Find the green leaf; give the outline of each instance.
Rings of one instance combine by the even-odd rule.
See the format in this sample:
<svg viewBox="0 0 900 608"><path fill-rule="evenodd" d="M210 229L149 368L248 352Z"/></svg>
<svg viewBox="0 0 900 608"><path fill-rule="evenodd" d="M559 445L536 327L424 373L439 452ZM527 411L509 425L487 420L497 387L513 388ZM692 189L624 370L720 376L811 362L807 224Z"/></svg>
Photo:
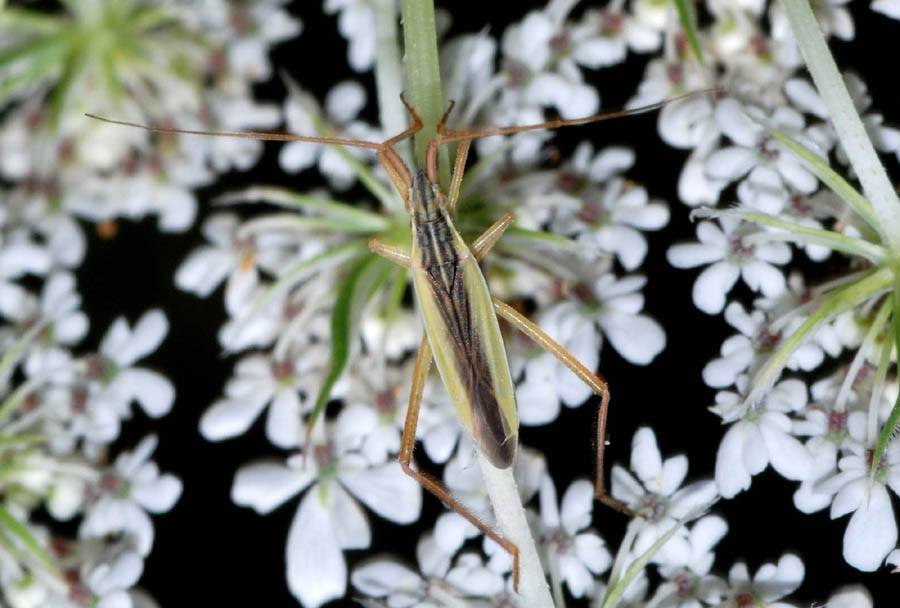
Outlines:
<svg viewBox="0 0 900 608"><path fill-rule="evenodd" d="M885 267L871 272L861 279L853 283L831 291L821 297L821 304L779 347L771 356L754 378L752 388L746 400L747 405L758 401L767 390L771 387L786 364L788 358L820 324L866 299L875 296L889 286L894 279L892 269Z"/></svg>
<svg viewBox="0 0 900 608"><path fill-rule="evenodd" d="M0 102L6 96L19 90L42 77L54 71L63 60L68 50L67 45L47 45L35 51L27 69L10 77L0 80Z"/></svg>
<svg viewBox="0 0 900 608"><path fill-rule="evenodd" d="M831 190L849 206L871 227L878 233L881 238L882 242L886 242L881 230L881 225L874 213L871 203L842 177L830 168L824 160L804 146L783 133L767 125L764 125L770 133L804 161L805 165Z"/></svg>
<svg viewBox="0 0 900 608"><path fill-rule="evenodd" d="M704 62L702 52L697 34L697 30L692 7L688 6L688 0L673 0L678 14L680 23L689 43L695 58L701 67L705 66Z"/></svg>
<svg viewBox="0 0 900 608"><path fill-rule="evenodd" d="M47 35L59 32L62 28L70 26L70 21L50 14L18 8L3 8L0 17L0 28L7 29L21 34L26 33Z"/></svg>
<svg viewBox="0 0 900 608"><path fill-rule="evenodd" d="M878 469L882 457L889 443L893 437L900 421L900 396L899 394L890 414L881 431L872 459L871 472L874 474ZM895 281L892 293L892 316L894 345L900 345L900 310L900 275ZM885 349L890 357L890 347L886 346Z"/></svg>
<svg viewBox="0 0 900 608"><path fill-rule="evenodd" d="M320 272L330 266L335 268L348 258L367 249L367 240L356 239L342 244L337 244L313 257L300 262L287 271L254 299L249 313L246 318L251 318L261 311L273 298L291 288L317 272Z"/></svg>
<svg viewBox="0 0 900 608"><path fill-rule="evenodd" d="M610 580L602 603L601 608L613 608L618 600L634 579L645 567L654 554L662 548L674 534L677 530L683 526L688 519L694 518L690 516L680 520L646 551L630 564L624 575L619 579L615 581Z"/></svg>
<svg viewBox="0 0 900 608"><path fill-rule="evenodd" d="M69 93L76 79L79 75L84 67L87 59L84 49L77 49L69 53L65 61L62 74L51 92L49 102L49 124L54 131L59 124L59 121L65 108Z"/></svg>
<svg viewBox="0 0 900 608"><path fill-rule="evenodd" d="M282 188L266 186L253 186L244 190L228 193L216 199L215 204L231 204L241 202L264 202L292 209L299 209L311 214L323 215L343 222L361 232L376 232L384 230L390 226L390 220L382 214L362 209L341 201L305 195Z"/></svg>
<svg viewBox="0 0 900 608"><path fill-rule="evenodd" d="M42 443L48 440L48 436L39 434L0 434L0 448L13 445L22 445L34 443Z"/></svg>
<svg viewBox="0 0 900 608"><path fill-rule="evenodd" d="M8 530L11 534L18 538L25 547L52 573L58 576L56 565L44 551L31 531L0 504L0 529Z"/></svg>
<svg viewBox="0 0 900 608"><path fill-rule="evenodd" d="M357 335L359 321L366 305L375 293L387 279L393 269L393 265L385 259L374 254L370 254L361 258L341 285L332 314L331 323L331 352L329 368L308 422L307 435L310 433L319 414L329 400L332 388L342 374L349 360L352 341Z"/></svg>
<svg viewBox="0 0 900 608"><path fill-rule="evenodd" d="M776 232L765 231L751 236L763 241L770 240L781 240L804 244L815 244L850 255L861 256L876 265L882 265L890 254L884 246L872 243L866 240L849 236L836 232L812 227L787 220L777 216L742 208L720 210L707 208L701 208L692 213L692 218L731 216L743 220L782 229Z"/></svg>
<svg viewBox="0 0 900 608"><path fill-rule="evenodd" d="M67 46L67 39L61 36L47 36L33 39L8 49L0 54L0 68L33 55L37 57L44 55L52 50L58 52L60 48L63 52Z"/></svg>

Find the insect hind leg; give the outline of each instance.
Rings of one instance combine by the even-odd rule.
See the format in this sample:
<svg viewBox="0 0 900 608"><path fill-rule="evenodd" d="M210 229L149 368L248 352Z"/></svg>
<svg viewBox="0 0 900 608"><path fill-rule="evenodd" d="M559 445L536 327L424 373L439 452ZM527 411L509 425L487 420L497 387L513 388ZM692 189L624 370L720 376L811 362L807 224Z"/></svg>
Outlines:
<svg viewBox="0 0 900 608"><path fill-rule="evenodd" d="M404 473L411 477L477 528L484 534L506 550L513 558L513 589L518 592L519 578L519 549L514 543L500 535L477 517L455 498L443 484L428 473L414 469L410 464L415 442L415 434L420 406L422 401L425 383L432 360L432 353L427 336L424 336L417 354L406 418L402 435L400 452L398 460Z"/></svg>

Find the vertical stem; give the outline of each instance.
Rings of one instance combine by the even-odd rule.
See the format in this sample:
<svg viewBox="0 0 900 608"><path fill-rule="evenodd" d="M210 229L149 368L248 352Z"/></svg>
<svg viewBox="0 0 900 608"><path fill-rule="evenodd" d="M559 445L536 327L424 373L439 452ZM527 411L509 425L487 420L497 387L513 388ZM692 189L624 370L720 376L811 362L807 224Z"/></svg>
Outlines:
<svg viewBox="0 0 900 608"><path fill-rule="evenodd" d="M416 161L422 167L428 143L435 138L437 124L445 110L441 88L433 0L402 0L402 21L404 34L409 100L423 121L423 128L415 137ZM519 593L528 608L551 608L553 602L513 476L511 468L502 470L495 468L479 452L478 457L487 490L500 528L504 536L515 544L519 551ZM450 183L449 155L444 146L439 153L440 182L445 189Z"/></svg>
<svg viewBox="0 0 900 608"><path fill-rule="evenodd" d="M554 605L531 531L529 527L513 475L513 468L497 469L478 451L478 460L498 525L504 536L516 545L519 551L519 583L518 592L527 608L549 608Z"/></svg>
<svg viewBox="0 0 900 608"><path fill-rule="evenodd" d="M433 0L402 0L402 19L404 35L409 100L423 122L423 128L415 135L415 156L418 166L424 167L425 150L428 144L435 137L437 124L445 110L441 86ZM450 182L449 155L444 147L439 153L439 172L441 185L446 188Z"/></svg>
<svg viewBox="0 0 900 608"><path fill-rule="evenodd" d="M832 120L841 143L881 224L881 229L893 254L900 255L900 201L874 149L836 65L809 4L809 0L781 0L793 32L816 86Z"/></svg>

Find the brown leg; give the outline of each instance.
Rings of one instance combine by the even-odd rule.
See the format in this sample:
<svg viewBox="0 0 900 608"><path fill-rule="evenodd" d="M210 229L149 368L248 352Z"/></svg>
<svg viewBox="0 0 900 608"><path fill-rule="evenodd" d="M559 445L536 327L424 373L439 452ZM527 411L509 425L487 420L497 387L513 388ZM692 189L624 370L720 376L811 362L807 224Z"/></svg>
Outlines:
<svg viewBox="0 0 900 608"><path fill-rule="evenodd" d="M498 221L493 224L472 243L471 249L475 255L477 260L481 260L496 243L515 218L509 213L505 213Z"/></svg>
<svg viewBox="0 0 900 608"><path fill-rule="evenodd" d="M415 432L426 379L432 360L432 355L427 336L422 339L416 360L408 408L401 441L400 453L398 459L403 471L490 538L506 550L513 557L513 580L514 590L518 591L519 565L519 551L515 544L502 537L489 527L452 496L450 492L435 478L427 473L415 470L410 464L415 442Z"/></svg>
<svg viewBox="0 0 900 608"><path fill-rule="evenodd" d="M406 251L401 248L385 244L372 237L368 243L368 247L373 252L409 270L411 263L410 256Z"/></svg>
<svg viewBox="0 0 900 608"><path fill-rule="evenodd" d="M604 487L604 468L603 463L606 435L606 425L609 401L609 393L607 383L602 379L591 372L563 347L544 332L535 324L506 303L494 298L494 306L497 313L543 348L549 352L565 365L589 387L601 400L598 417L597 458L597 469L595 485L595 495L598 500L615 509L632 516L635 512L627 506L606 493Z"/></svg>

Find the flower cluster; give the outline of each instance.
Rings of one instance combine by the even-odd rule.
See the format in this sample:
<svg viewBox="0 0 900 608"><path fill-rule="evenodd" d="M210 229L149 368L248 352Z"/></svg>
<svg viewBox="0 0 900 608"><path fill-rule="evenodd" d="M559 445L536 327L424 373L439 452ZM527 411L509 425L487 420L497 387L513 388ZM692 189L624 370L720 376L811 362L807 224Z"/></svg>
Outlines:
<svg viewBox="0 0 900 608"><path fill-rule="evenodd" d="M888 372L897 338L887 319L894 314L893 225L877 208L879 194L862 182L875 203L865 199L828 166L830 158L841 166L854 161L823 97L797 69L803 65L788 22L791 17L780 5L755 3L729 8L710 2L715 21L696 32L706 67L720 74L724 92L714 98L691 98L662 109L658 132L668 144L692 151L681 173L679 191L684 203L698 208L697 242L672 245L667 258L677 268L703 267L693 286L693 304L707 314L721 314L738 333L724 340L719 353L702 371L705 383L720 390L711 409L728 425L716 458L716 484L726 499L750 487L752 477L769 466L786 479L801 482L793 500L799 510L809 514L829 507L832 519L852 513L844 539L844 559L865 572L877 569L897 543L897 526L888 491L900 492L897 443L886 442L897 422L888 420L897 397L896 374ZM638 101L662 88L672 95L700 77L686 38L665 57L651 62ZM898 150L897 132L871 111L865 84L853 74L845 74L845 90L879 152L895 154ZM838 254L852 256L844 274L821 286L807 286L800 269ZM853 21L844 6L820 5L816 16L825 34L845 39L853 38ZM760 296L749 303L733 291L739 279ZM892 191L885 200L888 206L898 204ZM833 363L840 356L843 365L835 370ZM793 373L779 381L783 370Z"/></svg>
<svg viewBox="0 0 900 608"><path fill-rule="evenodd" d="M81 309L77 272L84 259L87 239L79 220L95 221L100 237L114 237L118 218L133 220L156 214L161 230L178 232L191 226L195 213L194 188L212 182L223 170L250 168L262 150L259 142L175 138L116 126L86 117L85 112L147 124L227 129L274 126L281 115L276 107L253 102L251 85L272 75L267 55L269 45L298 33L301 25L281 8L282 2L169 2L89 0L63 3L56 14L11 3L0 4L0 354L0 457L4 471L0 488L0 603L13 607L151 607L156 603L136 587L154 542L153 515L169 511L179 499L183 487L177 476L161 472L151 458L159 440L151 433L131 448L114 444L135 403L153 420L170 412L176 389L164 375L140 366L140 360L154 353L170 329L162 310L149 310L132 324L122 316L113 322L95 353L80 344L89 331L89 315Z"/></svg>
<svg viewBox="0 0 900 608"><path fill-rule="evenodd" d="M153 545L154 529L150 515L169 511L181 495L181 481L171 474L162 474L150 458L159 440L150 434L132 450L121 452L113 464L106 462L110 444L119 437L122 422L132 417L132 403L137 403L153 419L168 413L174 401L174 387L163 375L136 364L156 349L169 329L165 315L159 310L148 311L132 327L123 317L116 320L106 333L97 352L80 352L77 346L88 330L88 317L82 310L75 279L48 245L35 240L26 227L9 220L0 226L4 240L0 261L4 273L0 285L0 339L4 355L0 364L0 459L4 464L1 516L5 540L0 552L0 594L13 607L109 605L131 606L137 593L133 590ZM42 509L56 522L80 521L76 539L45 523L38 512ZM27 287L26 274L42 278L39 293Z"/></svg>
<svg viewBox="0 0 900 608"><path fill-rule="evenodd" d="M343 551L370 547L370 525L361 504L391 522L406 523L419 518L420 494L396 463L413 365L410 356L423 337L408 303L406 273L366 250L370 237L401 248L409 244L407 215L370 150L295 141L282 149L280 164L290 172L316 167L339 192L359 182L370 194L370 201L346 201L321 191L304 193L258 186L222 198L228 204L263 203L281 208L242 220L232 212L216 214L203 227L211 243L194 251L177 274L180 287L205 297L225 281L225 306L230 318L218 336L227 352L250 350L239 362L222 398L205 411L200 430L211 441L242 435L266 409L266 437L289 456L240 467L232 488L235 502L266 513L304 491L288 534L287 584L303 605L316 606L345 594L348 577L358 590L396 606L476 600L488 605L510 601L510 556L486 540L483 556L462 549L477 530L456 513L444 514L418 547L421 576L395 560L375 560L349 575ZM662 109L659 132L670 145L691 150L678 190L688 206L711 205L732 192L744 207L722 211L698 225L699 244L673 246L668 257L679 268L711 263L694 288L696 306L710 314L724 310L728 293L739 278L763 296L750 311L731 303L725 317L740 331L703 373L710 385L723 389L713 410L734 423L722 441L715 479L677 490L686 473L686 460L661 460L649 429L637 434L633 462L638 481L619 468L613 474L613 495L638 513L615 564L602 539L590 531L589 486L581 481L567 491L560 509L542 457L530 458L522 447L517 472L523 502L539 496L542 525L534 526L540 548L557 560L547 564L555 596L601 597L617 593L630 563L651 561L665 580L653 591L644 573L624 592L632 603L703 605L773 601L792 592L804 576L801 559L788 554L750 578L745 565L735 565L727 581L712 574L712 548L728 527L722 518L699 514L717 496L732 497L768 464L802 485L797 496L833 496L858 478L836 473L838 446L850 451L849 432L826 436L800 380L750 384L771 354L817 310L800 277L784 278L794 241L816 262L867 231L819 186L820 174L799 159L791 144L841 157L838 141L813 86L796 75L803 64L783 13L757 2L735 7L710 2L713 24L694 32L705 61L723 74L721 94L690 97ZM547 169L549 134L533 131L475 141L479 162L462 183L457 210L458 225L469 241L507 211L518 221L482 262L493 294L528 307L539 326L589 368L596 369L604 343L632 364L647 365L666 347L665 331L643 311L645 277L637 273L648 253L646 233L668 224L670 208L626 177L636 158L630 149L580 144L571 159ZM558 1L510 26L497 41L484 32L441 41L444 94L456 102L449 126L536 124L548 109L570 118L598 111L600 99L585 72L622 62L629 52L655 53L632 104L643 105L709 85L672 7L636 1L630 13L619 4L569 17L572 3ZM511 331L505 334L522 425L554 422L563 406L578 407L591 392L551 355ZM476 514L487 509L487 496L472 466L472 449L443 390L430 380L421 408L418 433L430 461L445 465L444 484ZM291 132L378 142L393 134L358 118L367 94L349 80L333 87L322 104L292 81L284 110ZM364 2L326 2L350 43L350 66L364 72L380 59L370 29L378 10ZM783 367L808 371L847 348L837 325L822 325L784 356ZM834 5L822 17L831 35L853 37L847 11ZM865 606L866 592L845 589L834 597ZM867 504L853 493L843 513ZM342 404L326 419L322 407L337 398ZM405 506L383 500L387 494L404 497ZM400 96L398 91L379 91L380 100ZM743 219L772 218L754 227ZM871 526L854 542L868 543ZM838 221L844 234L828 239ZM853 243L872 257L880 251ZM597 577L613 566L606 583Z"/></svg>
<svg viewBox="0 0 900 608"><path fill-rule="evenodd" d="M599 606L782 606L806 576L802 557L788 552L751 573L740 561L724 577L715 571L715 548L730 526L711 506L744 491L767 466L798 484L793 503L806 514L828 508L833 518L851 514L844 540L844 559L862 571L900 562L891 492L900 493L900 447L891 439L900 419L893 349L898 342L896 260L900 254L900 200L865 154L900 154L900 134L872 110L864 82L849 73L821 92L803 74L803 48L817 81L829 58L810 56L797 21L817 22L826 37L853 40L854 21L841 0L818 4L807 19L805 1L705 1L699 27L685 4L637 0L575 10L576 0L551 0L493 37L487 32L439 38L441 74L431 74L456 106L445 118L448 131L541 124L549 112L567 120L597 114L602 104L592 74L640 55L647 69L628 105L638 107L716 86L716 92L683 96L660 109L659 134L670 146L687 151L677 195L698 220L696 242L673 245L666 256L675 268L699 268L692 301L704 314L722 314L734 331L701 374L717 393L711 410L728 425L717 453L714 478L686 483L687 457L662 458L653 430L641 427L633 438L630 469L613 466L610 494L633 516L617 549L592 528L594 487L586 480L571 482L559 498L549 455L518 445L512 495L528 508L497 509L497 484L478 475L481 457L457 419L460 409L433 373L424 384L416 431L406 424L409 402L419 398L415 352L423 340L407 271L370 251L371 240L408 251L411 235L397 168L369 147L294 140L282 147L278 163L289 174L316 168L329 188L301 192L259 185L226 195L201 228L207 242L190 252L173 278L179 288L205 298L222 288L227 319L217 337L225 353L238 357L231 377L198 421L201 434L211 442L237 438L264 416L264 433L278 455L250 460L234 475L232 501L264 515L295 501L285 552L287 588L305 606L316 607L355 591L371 605L404 606L562 604L573 598ZM195 188L212 183L221 172L254 166L262 144L250 138L198 138L165 127L209 131L265 130L283 120L294 135L382 142L410 124L399 93L433 85L402 81L395 1L324 0L348 44L347 63L365 78L374 70L381 125L364 118L369 95L360 81L337 82L322 100L284 76L289 94L282 108L253 100L252 85L272 77L269 46L300 34L301 24L278 0L83 0L54 15L0 3L0 377L0 460L7 464L0 490L0 599L12 606L153 606L135 586L154 541L151 514L168 511L180 497L182 483L149 460L158 440L151 434L108 464L105 457L136 402L152 419L171 409L175 389L163 375L137 365L157 348L169 329L161 310L113 323L95 354L78 350L88 328L73 274L84 259L86 239L78 220L94 221L101 237L115 236L116 221L156 216L163 231L183 231L195 222ZM649 232L665 229L673 209L633 179L636 151L582 142L562 160L545 128L477 138L464 180L450 182L451 151L437 156L441 190L455 193L455 225L469 244L507 213L516 219L481 263L492 295L511 304L590 371L611 351L631 365L647 366L666 348L666 329L644 310ZM443 513L417 544L417 570L395 556L371 557L350 568L347 552L373 546L373 516L401 525L421 519L423 490L397 463L416 437L423 443L412 468L442 466L442 484L470 513L522 516L521 562L548 575L525 577L540 601L516 595L512 557L458 512ZM558 351L548 353L504 321L503 332L522 426L548 425L593 395ZM845 274L822 286L808 286L802 268L848 255ZM834 591L829 607L870 608L869 592L854 586ZM35 514L41 508L55 520L78 520L77 537L62 535ZM87 112L164 129L133 129L83 116ZM896 0L875 0L872 10L900 17ZM393 147L412 169L412 145L404 140ZM840 175L858 175L865 197ZM434 108L416 107L432 129Z"/></svg>

